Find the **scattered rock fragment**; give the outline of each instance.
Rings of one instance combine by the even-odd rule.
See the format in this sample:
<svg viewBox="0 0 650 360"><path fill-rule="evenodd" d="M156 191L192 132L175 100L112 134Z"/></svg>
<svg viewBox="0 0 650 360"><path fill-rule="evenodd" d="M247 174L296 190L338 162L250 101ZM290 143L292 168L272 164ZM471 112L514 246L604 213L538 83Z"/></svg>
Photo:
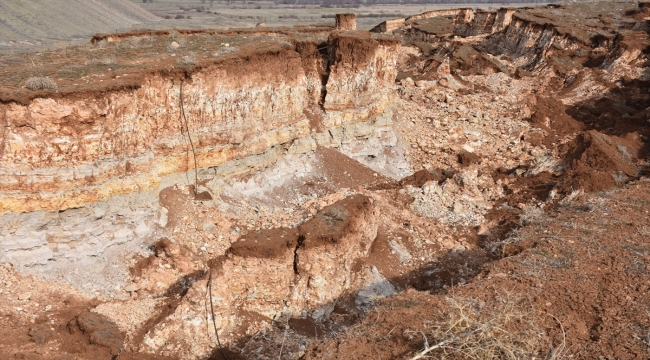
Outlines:
<svg viewBox="0 0 650 360"><path fill-rule="evenodd" d="M112 355L118 355L123 349L124 337L119 328L115 323L103 315L91 312L84 312L76 317L71 328L73 332L76 326L88 339L89 343L107 347Z"/></svg>

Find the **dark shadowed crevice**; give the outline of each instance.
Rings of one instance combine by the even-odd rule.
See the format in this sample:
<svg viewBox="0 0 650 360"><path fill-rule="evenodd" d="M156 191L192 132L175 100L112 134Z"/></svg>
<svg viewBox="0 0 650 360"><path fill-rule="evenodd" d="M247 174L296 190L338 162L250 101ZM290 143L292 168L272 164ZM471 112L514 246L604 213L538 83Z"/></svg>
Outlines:
<svg viewBox="0 0 650 360"><path fill-rule="evenodd" d="M298 241L294 250L294 259L293 266L294 272L295 274L299 274L298 266L299 258L298 251L300 247L302 247L305 240L305 237L301 234L298 239Z"/></svg>
<svg viewBox="0 0 650 360"><path fill-rule="evenodd" d="M328 82L330 74L331 68L331 56L329 53L329 48L328 43L324 42L319 45L317 49L323 60L324 68L320 75L321 83L322 89L321 87L320 99L319 104L323 110L327 93L327 89L326 86Z"/></svg>

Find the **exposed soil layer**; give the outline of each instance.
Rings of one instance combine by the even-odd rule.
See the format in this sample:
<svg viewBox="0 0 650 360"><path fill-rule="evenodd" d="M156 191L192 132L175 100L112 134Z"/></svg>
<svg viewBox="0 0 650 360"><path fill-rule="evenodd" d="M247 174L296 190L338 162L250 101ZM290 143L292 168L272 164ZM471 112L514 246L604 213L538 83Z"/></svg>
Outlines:
<svg viewBox="0 0 650 360"><path fill-rule="evenodd" d="M231 58L233 53L237 53L236 58L270 50L277 53L277 46L281 41L291 42L291 36L270 31L270 43L261 45L254 40L260 36L267 37L266 33L250 37L233 32L197 31L173 30L175 31L129 33L124 35L99 35L93 45L85 45L70 49L57 50L39 53L39 65L37 69L26 69L16 58L7 62L5 68L15 70L4 73L3 86L0 90L0 101L26 104L31 100L39 97L60 98L86 98L93 93L99 95L118 90L138 88L148 78L156 74L160 74L177 79L186 79L190 74L227 58ZM58 85L57 91L34 91L24 88L24 83L30 76L49 77ZM314 36L324 38L324 29L320 29ZM172 47L169 44L180 42L184 44ZM191 61L183 61L184 56L189 56ZM120 41L107 41L115 37ZM161 54L153 58L146 55ZM15 58L29 55L14 55ZM73 67L65 64L76 63Z"/></svg>
<svg viewBox="0 0 650 360"><path fill-rule="evenodd" d="M4 75L8 81L0 100L14 107L46 94L56 99L98 97L108 89L135 86L152 74L191 83L199 70L219 70L243 78L269 63L277 64L257 80L279 84L288 79L310 79L300 136L281 130L267 139L288 138L273 146L253 142L249 156L220 167L207 167L155 193L157 210L145 217L154 227L138 253L124 255L131 277L110 291L71 287L64 276L53 280L25 274L9 263L0 266L0 345L2 357L34 359L252 359L398 359L418 356L461 358L511 354L516 358L601 358L646 359L650 354L650 182L648 178L650 147L647 6L605 2L598 5L572 4L490 12L465 9L452 13L429 14L396 24L397 37L319 28L217 32L140 33L99 35L95 45L47 55L53 71L63 60L80 59L85 51L125 56L109 65L135 74L128 81L114 76L74 86L72 77L60 83L60 94L32 93L18 87L26 72ZM126 206L113 214L96 210L92 218L114 217L119 225L134 212ZM82 67L85 75L110 73L91 61ZM179 49L196 53L195 62L178 63ZM390 178L403 161L408 162L410 176ZM239 139L221 139L234 146L259 131L253 126ZM87 245L70 241L56 246L61 251ZM362 112L362 122L339 123ZM0 229L2 237L25 230ZM110 263L89 276L110 272ZM124 177L139 169L129 162ZM54 225L40 220L38 231ZM148 59L156 52L164 53L162 59ZM146 53L136 46L149 43ZM273 89L267 97L281 97Z"/></svg>
<svg viewBox="0 0 650 360"><path fill-rule="evenodd" d="M295 229L288 229L281 228L277 229L261 230L250 232L236 242L232 244L231 249L232 254L243 257L270 258L275 258L280 256L288 251L293 251L298 244L299 238L299 232Z"/></svg>

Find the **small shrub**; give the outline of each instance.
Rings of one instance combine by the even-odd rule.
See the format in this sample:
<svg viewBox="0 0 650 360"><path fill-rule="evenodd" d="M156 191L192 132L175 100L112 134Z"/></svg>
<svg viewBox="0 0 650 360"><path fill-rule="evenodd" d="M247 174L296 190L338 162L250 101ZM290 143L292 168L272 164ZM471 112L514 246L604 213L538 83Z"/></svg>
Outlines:
<svg viewBox="0 0 650 360"><path fill-rule="evenodd" d="M171 19L171 16L169 15L167 15L163 18L167 19Z"/></svg>
<svg viewBox="0 0 650 360"><path fill-rule="evenodd" d="M179 14L180 15L176 15L175 18L176 19L184 19L185 17L184 16Z"/></svg>
<svg viewBox="0 0 650 360"><path fill-rule="evenodd" d="M30 77L26 82L25 87L30 90L34 91L43 90L58 91L58 85L52 80L48 77Z"/></svg>
<svg viewBox="0 0 650 360"><path fill-rule="evenodd" d="M524 226L534 224L539 224L543 223L548 219L543 209L539 207L535 206L527 206L522 209L522 213L519 215L520 221Z"/></svg>
<svg viewBox="0 0 650 360"><path fill-rule="evenodd" d="M79 64L71 64L73 65L68 65L58 69L57 73L59 77L76 78L80 77L81 69L83 65Z"/></svg>

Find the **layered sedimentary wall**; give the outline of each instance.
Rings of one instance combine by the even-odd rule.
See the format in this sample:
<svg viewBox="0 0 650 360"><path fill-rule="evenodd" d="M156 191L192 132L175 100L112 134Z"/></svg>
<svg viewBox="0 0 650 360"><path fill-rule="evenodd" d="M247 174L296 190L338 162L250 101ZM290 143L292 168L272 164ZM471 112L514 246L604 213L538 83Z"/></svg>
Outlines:
<svg viewBox="0 0 650 360"><path fill-rule="evenodd" d="M194 153L200 181L212 181L253 172L270 165L286 153L294 154L312 151L316 146L341 147L341 134L373 133L375 118L386 110L392 99L399 42L372 38L368 32L335 32L328 38L326 46L314 41L299 41L241 55L186 73L160 73L146 78L138 88L35 99L25 104L0 103L0 261L9 262L29 272L63 280L89 291L114 288L128 277L128 269L121 259L130 257L167 232L168 208L160 204L160 193L166 187L194 181ZM388 173L401 171L392 165ZM366 151L360 146L352 155ZM386 162L386 155L373 158Z"/></svg>
<svg viewBox="0 0 650 360"><path fill-rule="evenodd" d="M304 111L323 106L322 127L331 128L368 120L382 111L391 100L390 91L395 74L397 42L372 39L368 33L334 33L329 40L329 78L323 88L323 61L315 48L286 46L255 53L196 71L188 78L173 78L160 75L147 78L140 87L87 96L52 99L38 98L25 105L13 103L0 105L0 121L3 125L0 140L0 213L14 213L41 210L61 210L108 199L114 195L131 193L157 187L165 176L190 170L195 166L188 158L189 145L186 128L193 142L198 169L210 167L264 152L275 146L309 135L312 127Z"/></svg>
<svg viewBox="0 0 650 360"><path fill-rule="evenodd" d="M457 16L456 25L454 29L454 34L462 36L473 36L485 34L490 34L501 31L507 28L511 23L513 14L516 12L516 9L506 8L502 8L495 12L492 12L481 10L475 12L471 9L467 9L463 11L462 16Z"/></svg>
<svg viewBox="0 0 650 360"><path fill-rule="evenodd" d="M477 49L496 55L504 54L513 59L512 65L523 69L532 70L537 69L549 55L557 51L575 51L580 48L591 49L609 53L603 67L610 68L615 59L632 59L636 57L643 46L626 46L626 39L630 37L623 33L614 33L606 29L605 24L595 20L591 23L577 26L571 25L562 13L560 8L554 7L549 9L551 13L546 15L539 13L539 9L524 9L502 8L495 12L481 10L459 9L455 18L447 23L434 23L428 20L409 29L409 36L432 43L446 41L452 36L472 37L483 36L476 42ZM646 40L630 39L629 43L638 43ZM409 25L402 25L400 29L406 29ZM644 26L638 22L637 27Z"/></svg>
<svg viewBox="0 0 650 360"><path fill-rule="evenodd" d="M159 76L148 79L139 89L115 92L96 97L69 99L36 99L26 106L15 104L3 105L2 112L7 124L2 143L2 170L0 174L1 212L12 212L65 209L108 198L113 195L145 190L157 186L163 176L188 170L187 151L187 137L184 133L185 124L181 112L181 102L196 149L198 167L207 167L252 154L260 153L274 145L308 134L309 129L302 113L316 93L308 91L314 81L305 74L299 54L289 49L279 49L274 53L253 55L239 66L225 63L223 67L199 71L188 80L175 80ZM287 64L268 72L258 71L265 65L283 63Z"/></svg>
<svg viewBox="0 0 650 360"><path fill-rule="evenodd" d="M404 18L389 19L381 23L372 29L371 32L384 33L391 33L396 30L404 29L408 29L413 22L420 20L441 17L457 16L467 10L472 11L472 9L449 9L445 10L436 10L414 15Z"/></svg>
<svg viewBox="0 0 650 360"><path fill-rule="evenodd" d="M546 56L546 52L556 40L558 33L556 29L551 25L545 25L527 21L514 16L511 23L500 37L499 41L492 41L488 44L492 53L505 54L518 58L518 66L528 66L533 65Z"/></svg>

